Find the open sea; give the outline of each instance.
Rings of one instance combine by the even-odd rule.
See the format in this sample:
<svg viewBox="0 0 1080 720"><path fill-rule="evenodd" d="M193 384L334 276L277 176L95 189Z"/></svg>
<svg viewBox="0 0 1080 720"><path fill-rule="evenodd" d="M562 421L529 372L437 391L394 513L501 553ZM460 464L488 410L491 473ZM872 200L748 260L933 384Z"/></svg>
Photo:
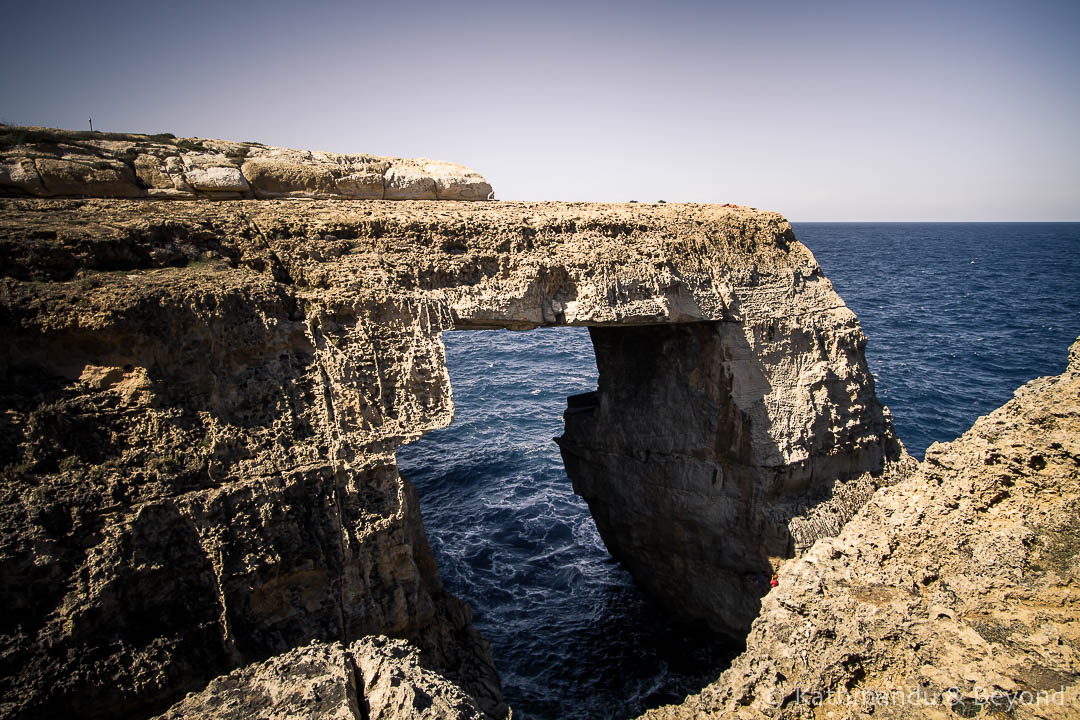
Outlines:
<svg viewBox="0 0 1080 720"><path fill-rule="evenodd" d="M587 329L548 328L528 332L484 331L443 333L456 408L453 424L398 450L400 470L417 485L426 529L448 589L474 606L476 627L491 641L507 699L519 719L628 718L657 705L676 702L714 679L739 649L674 625L645 599L624 570L607 555L584 501L574 495L552 437L561 434L566 396L595 389L597 372ZM811 249L845 303L858 315L869 341L867 355L879 398L892 410L897 431L911 453L920 459L931 442L956 439L980 416L1004 404L1018 386L1033 378L1064 371L1068 347L1080 333L1080 223L793 223L798 238Z"/></svg>

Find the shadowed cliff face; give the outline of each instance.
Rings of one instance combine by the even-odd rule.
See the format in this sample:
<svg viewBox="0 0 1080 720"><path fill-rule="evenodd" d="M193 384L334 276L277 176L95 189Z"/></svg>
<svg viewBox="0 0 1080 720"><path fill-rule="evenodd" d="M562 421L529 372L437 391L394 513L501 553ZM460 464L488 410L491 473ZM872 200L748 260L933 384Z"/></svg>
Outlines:
<svg viewBox="0 0 1080 720"><path fill-rule="evenodd" d="M888 419L876 401L862 355L859 330L853 320L835 324L825 317L773 319L748 333L745 324L728 321L628 327L596 327L591 330L599 372L599 388L594 397L578 399L566 414L566 432L559 442L575 491L586 499L609 551L626 566L645 590L683 620L699 622L741 638L757 614L763 579L796 551L794 535L812 510L841 521L838 510L821 504L829 499L854 512L856 501L833 499L836 488L861 485L871 489L887 460L898 459L901 450L892 439ZM793 373L772 358L795 359ZM830 533L814 527L814 537Z"/></svg>
<svg viewBox="0 0 1080 720"><path fill-rule="evenodd" d="M378 633L411 640L426 666L458 682L491 717L506 713L487 645L471 628L468 609L444 591L424 535L413 487L395 470L394 451L402 442L450 422L453 407L439 334L449 329L575 324L593 326L601 384L595 410L568 419L564 450L577 488L588 499L610 549L671 610L721 629L743 628L754 608L736 583L837 522L899 450L862 360L863 335L813 259L778 214L714 206L345 201L196 202L0 200L0 307L2 392L0 598L9 611L0 625L0 714L11 718L60 714L144 717L233 668L318 640L347 642Z"/></svg>

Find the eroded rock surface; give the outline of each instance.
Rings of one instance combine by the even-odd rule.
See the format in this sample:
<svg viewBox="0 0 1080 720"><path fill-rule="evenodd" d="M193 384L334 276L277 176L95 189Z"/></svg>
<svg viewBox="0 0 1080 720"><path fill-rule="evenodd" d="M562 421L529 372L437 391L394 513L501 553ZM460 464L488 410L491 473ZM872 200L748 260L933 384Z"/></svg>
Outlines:
<svg viewBox="0 0 1080 720"><path fill-rule="evenodd" d="M206 198L219 199L299 197L312 198L465 200L487 200L493 188L480 175L460 165L426 159L403 159L360 154L345 154L274 147L259 143L193 138L176 138L169 134L152 135L70 131L47 128L0 126L0 195L47 197L78 197L182 199Z"/></svg>
<svg viewBox="0 0 1080 720"><path fill-rule="evenodd" d="M690 205L255 200L230 202L4 199L0 201L0 371L3 375L0 512L1 716L147 717L218 676L318 640L346 644L377 633L410 641L424 666L458 683L490 717L506 713L489 650L471 626L468 609L443 590L423 529L413 487L396 471L394 448L452 420L452 404L440 333L447 330L573 324L594 326L602 382L594 421L566 434L582 468L613 447L616 482L574 473L614 552L646 581L650 571L683 584L675 589L697 599L717 591L711 573L756 573L762 560L792 553L795 538L834 531L821 518L847 512L850 483L875 484L887 459L900 453L862 357L863 333L781 216L746 208ZM737 585L714 597L717 611L704 620L724 629L747 621ZM659 552L621 532L623 510L652 532ZM662 587L652 592L689 619L702 619L702 604L680 607ZM629 496L653 485L670 497L650 508ZM692 536L712 519L723 524L706 549ZM655 344L637 358L637 336Z"/></svg>
<svg viewBox="0 0 1080 720"><path fill-rule="evenodd" d="M715 683L682 704L646 713L651 720L694 718L856 718L964 717L1075 718L1080 704L1080 340L1071 348L1068 368L1062 376L1037 379L1019 389L1007 405L980 419L956 442L933 445L912 477L878 491L836 537L819 540L804 556L785 565L747 639L746 650Z"/></svg>
<svg viewBox="0 0 1080 720"><path fill-rule="evenodd" d="M154 720L180 720L188 718L204 718L208 720L287 720L293 718L316 718L320 720L483 720L483 715L473 702L460 688L422 666L413 647L403 641L373 635L354 642L348 646L315 642L216 678L202 691L191 694Z"/></svg>
<svg viewBox="0 0 1080 720"><path fill-rule="evenodd" d="M886 462L900 459L903 449L893 440L890 420L876 400L862 352L864 338L854 318L843 306L797 312L798 294L753 307L758 290L742 290L742 321L591 329L599 372L599 389L588 406L568 409L560 447L574 489L586 499L609 551L629 569L638 583L680 617L741 638L757 614L764 583L783 560L796 554L796 540L832 533L870 494L849 492L848 487L876 488ZM836 520L832 526L808 525L806 516L815 511Z"/></svg>

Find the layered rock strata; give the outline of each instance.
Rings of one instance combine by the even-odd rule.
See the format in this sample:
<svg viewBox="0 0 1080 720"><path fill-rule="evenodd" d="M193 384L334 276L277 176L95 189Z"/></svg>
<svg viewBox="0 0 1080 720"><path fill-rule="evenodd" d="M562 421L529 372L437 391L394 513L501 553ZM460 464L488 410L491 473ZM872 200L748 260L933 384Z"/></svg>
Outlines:
<svg viewBox="0 0 1080 720"><path fill-rule="evenodd" d="M1071 349L1066 373L1029 382L1005 406L982 418L956 442L932 445L916 471L904 481L878 491L836 537L819 540L804 556L785 565L747 639L745 651L716 682L684 703L645 714L651 720L712 717L794 719L1003 717L1075 719L1080 695L1080 340Z"/></svg>
<svg viewBox="0 0 1080 720"><path fill-rule="evenodd" d="M487 200L492 194L492 188L479 174L457 164L427 159L401 159L362 154L344 154L267 146L260 143L153 135L68 131L45 128L0 126L0 194L41 197L92 197L173 199L312 198L451 200Z"/></svg>
<svg viewBox="0 0 1080 720"><path fill-rule="evenodd" d="M414 489L396 470L394 448L452 420L452 402L440 333L449 330L568 324L593 326L601 375L597 402L569 424L562 444L578 488L588 499L609 545L654 595L687 618L734 630L749 621L740 577L794 551L793 527L831 528L806 520L831 515L900 452L863 361L864 335L813 259L780 216L745 208L712 206L274 200L215 202L0 199L0 371L3 375L0 513L0 599L7 611L0 625L0 716L147 717L222 674L320 640L348 644L379 633L411 641L424 665L459 684L490 717L506 713L487 647L471 627L467 608L443 591L423 530ZM718 588L715 575L736 579Z"/></svg>

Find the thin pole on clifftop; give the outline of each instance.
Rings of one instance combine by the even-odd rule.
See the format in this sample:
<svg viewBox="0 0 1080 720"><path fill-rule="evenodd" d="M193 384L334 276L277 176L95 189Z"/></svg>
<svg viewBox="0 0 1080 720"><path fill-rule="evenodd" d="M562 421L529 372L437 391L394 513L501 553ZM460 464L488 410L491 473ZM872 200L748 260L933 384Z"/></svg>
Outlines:
<svg viewBox="0 0 1080 720"><path fill-rule="evenodd" d="M90 132L93 132L92 118L91 116L88 120L89 122L89 126Z"/></svg>

